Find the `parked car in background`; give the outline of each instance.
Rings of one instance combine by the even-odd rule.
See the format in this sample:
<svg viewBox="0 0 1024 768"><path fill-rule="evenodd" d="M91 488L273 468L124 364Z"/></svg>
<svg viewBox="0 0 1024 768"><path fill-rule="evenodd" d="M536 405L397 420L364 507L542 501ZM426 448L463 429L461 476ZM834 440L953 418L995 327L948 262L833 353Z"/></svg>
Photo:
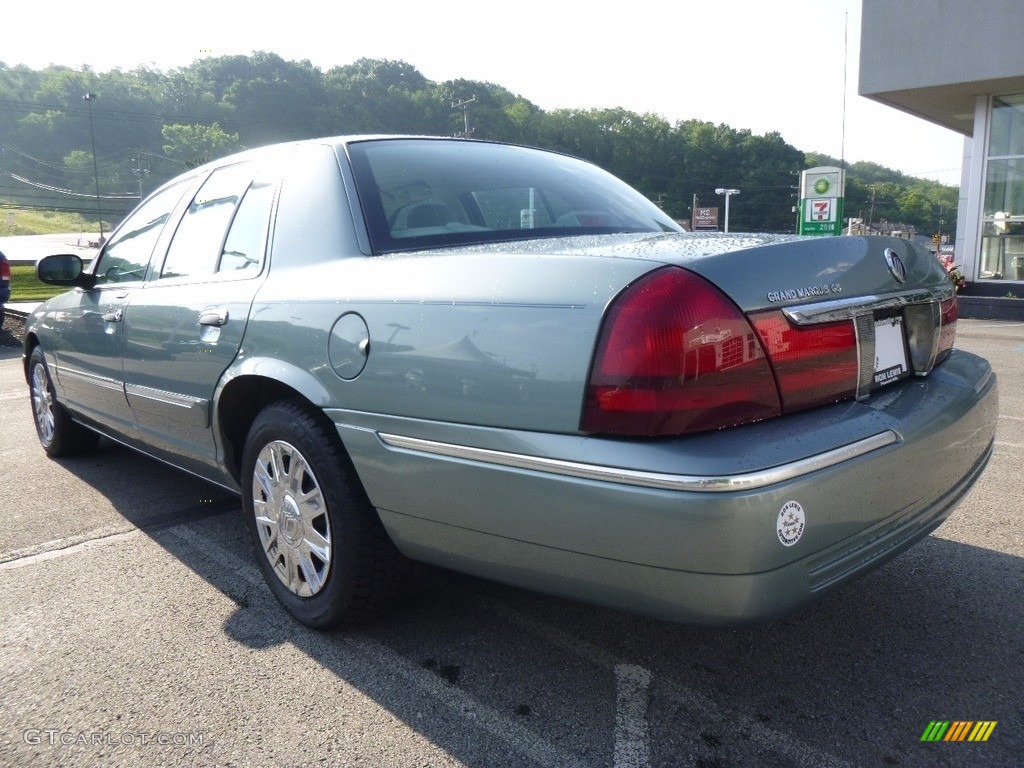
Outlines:
<svg viewBox="0 0 1024 768"><path fill-rule="evenodd" d="M11 292L11 272L9 259L0 251L0 329L2 329L3 322L5 318L5 304L10 300Z"/></svg>
<svg viewBox="0 0 1024 768"><path fill-rule="evenodd" d="M275 595L298 620L317 628L358 621L400 593L409 559L671 620L733 625L781 617L896 555L940 525L984 469L992 450L998 405L995 376L985 360L955 348L956 296L944 269L928 251L899 238L689 234L637 192L595 166L557 153L453 138L343 137L276 146L233 156L186 173L157 190L116 229L88 270L74 254L48 257L37 266L41 280L74 289L42 305L28 320L23 357L40 443L52 457L89 450L101 434L240 493L260 569Z"/></svg>

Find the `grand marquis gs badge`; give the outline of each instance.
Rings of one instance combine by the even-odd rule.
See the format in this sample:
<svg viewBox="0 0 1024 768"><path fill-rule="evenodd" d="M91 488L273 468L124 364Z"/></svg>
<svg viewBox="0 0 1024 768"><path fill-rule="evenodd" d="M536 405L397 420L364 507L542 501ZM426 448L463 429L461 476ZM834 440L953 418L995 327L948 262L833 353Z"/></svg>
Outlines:
<svg viewBox="0 0 1024 768"><path fill-rule="evenodd" d="M842 289L839 283L832 283L792 289L787 289L776 291L767 292L767 300L770 302L789 301L803 299L813 297L822 297L841 293Z"/></svg>

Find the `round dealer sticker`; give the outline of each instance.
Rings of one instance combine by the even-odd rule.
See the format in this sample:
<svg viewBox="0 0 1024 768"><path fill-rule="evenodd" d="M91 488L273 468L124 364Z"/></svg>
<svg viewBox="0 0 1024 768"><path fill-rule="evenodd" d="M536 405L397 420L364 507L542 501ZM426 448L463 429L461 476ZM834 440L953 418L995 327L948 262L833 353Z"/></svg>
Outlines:
<svg viewBox="0 0 1024 768"><path fill-rule="evenodd" d="M777 521L777 533L779 541L785 546L793 546L798 542L804 531L806 522L804 508L797 501L789 501L781 508Z"/></svg>

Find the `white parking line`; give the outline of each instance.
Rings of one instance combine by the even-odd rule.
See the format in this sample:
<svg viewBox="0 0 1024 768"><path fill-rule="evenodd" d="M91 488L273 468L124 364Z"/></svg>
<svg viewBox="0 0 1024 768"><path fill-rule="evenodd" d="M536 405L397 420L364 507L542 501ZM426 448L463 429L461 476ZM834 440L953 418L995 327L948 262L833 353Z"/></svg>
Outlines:
<svg viewBox="0 0 1024 768"><path fill-rule="evenodd" d="M515 751L543 765L555 768L585 768L588 764L564 749L553 744L511 718L482 703L459 687L446 682L439 676L424 669L389 647L367 637L353 637L343 641L345 645L364 656L369 667L375 670L388 670L399 674L404 685L412 685L426 693L462 718L505 742Z"/></svg>
<svg viewBox="0 0 1024 768"><path fill-rule="evenodd" d="M740 712L726 712L710 697L694 691L670 679L659 677L658 684L675 701L700 714L703 723L722 723L733 731L739 730L748 735L751 742L789 757L798 765L812 765L818 768L853 768L850 763L795 739L791 734L775 731L753 717ZM604 649L574 637L554 626L505 605L498 604L466 589L463 593L475 599L480 609L497 614L508 622L543 638L552 645L576 654L599 666L614 669L626 663Z"/></svg>
<svg viewBox="0 0 1024 768"><path fill-rule="evenodd" d="M650 764L648 713L649 686L652 678L651 672L643 667L625 664L615 666L616 686L616 715L613 764L614 768L647 768Z"/></svg>
<svg viewBox="0 0 1024 768"><path fill-rule="evenodd" d="M0 571L11 570L122 542L141 533L137 528L125 532L123 528L104 527L77 536L54 540L27 548L0 554Z"/></svg>

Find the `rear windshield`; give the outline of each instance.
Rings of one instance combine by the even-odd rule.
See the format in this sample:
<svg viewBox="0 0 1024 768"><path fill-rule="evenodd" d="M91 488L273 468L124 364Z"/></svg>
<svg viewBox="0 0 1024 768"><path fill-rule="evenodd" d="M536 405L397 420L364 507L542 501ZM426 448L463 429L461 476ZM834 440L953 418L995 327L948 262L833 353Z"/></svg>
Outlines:
<svg viewBox="0 0 1024 768"><path fill-rule="evenodd" d="M349 153L373 248L378 253L487 242L614 233L680 231L680 227L652 203L623 182L589 163L554 153L520 147L461 140L402 139L359 142L349 145Z"/></svg>

